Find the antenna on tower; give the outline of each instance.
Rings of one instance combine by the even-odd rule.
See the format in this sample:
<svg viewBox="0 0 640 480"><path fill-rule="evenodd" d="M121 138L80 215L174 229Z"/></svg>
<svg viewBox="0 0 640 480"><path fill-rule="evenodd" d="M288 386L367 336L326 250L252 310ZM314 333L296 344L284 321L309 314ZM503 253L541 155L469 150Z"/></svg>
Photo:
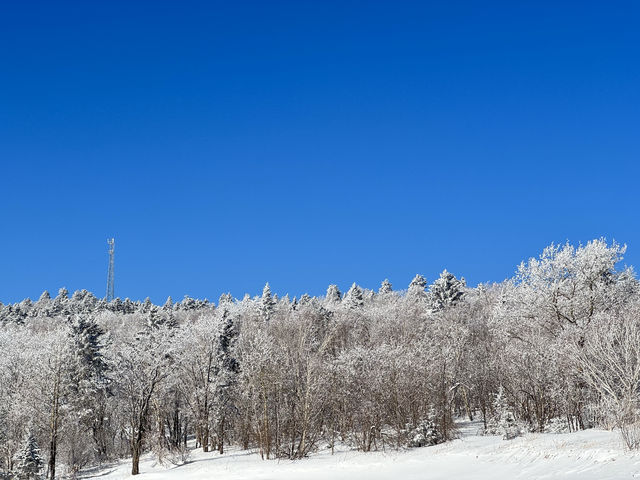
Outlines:
<svg viewBox="0 0 640 480"><path fill-rule="evenodd" d="M106 297L106 301L109 302L113 300L114 296L114 257L115 239L111 238L106 240L109 246L109 258L108 275Z"/></svg>

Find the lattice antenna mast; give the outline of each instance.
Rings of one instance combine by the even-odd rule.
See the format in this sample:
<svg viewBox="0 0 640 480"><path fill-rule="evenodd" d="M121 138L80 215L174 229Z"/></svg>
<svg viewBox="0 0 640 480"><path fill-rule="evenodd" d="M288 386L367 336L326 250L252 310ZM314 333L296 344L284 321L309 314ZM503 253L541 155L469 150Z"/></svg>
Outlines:
<svg viewBox="0 0 640 480"><path fill-rule="evenodd" d="M109 248L109 257L108 276L107 285L106 298L107 302L113 301L114 295L114 259L115 239L110 237L107 241Z"/></svg>

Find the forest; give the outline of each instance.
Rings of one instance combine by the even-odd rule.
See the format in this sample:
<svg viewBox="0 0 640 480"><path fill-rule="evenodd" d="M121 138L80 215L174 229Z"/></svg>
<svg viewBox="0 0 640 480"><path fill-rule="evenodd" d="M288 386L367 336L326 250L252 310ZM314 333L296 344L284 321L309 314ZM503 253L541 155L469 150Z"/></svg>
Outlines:
<svg viewBox="0 0 640 480"><path fill-rule="evenodd" d="M176 303L169 298L163 305L117 298L109 303L82 289L70 295L63 287L54 298L46 290L38 300L0 305L0 478L74 478L83 468L129 457L132 475L140 473L140 456L151 451L160 462L177 463L188 461L189 445L223 454L228 447L257 450L264 459L300 459L317 450L343 445L363 451L423 447L456 438L455 418L481 419L487 434L501 434L507 439L530 432L573 431L591 428L617 428L629 450L640 447L640 289L632 267L621 266L626 247L598 238L583 245L551 245L518 266L512 279L470 287L463 278L444 271L431 283L417 274L406 288L396 289L385 279L376 292L354 284L344 293L330 284L325 296L277 297L266 284L261 296L236 299L225 293L216 303L187 297Z"/></svg>

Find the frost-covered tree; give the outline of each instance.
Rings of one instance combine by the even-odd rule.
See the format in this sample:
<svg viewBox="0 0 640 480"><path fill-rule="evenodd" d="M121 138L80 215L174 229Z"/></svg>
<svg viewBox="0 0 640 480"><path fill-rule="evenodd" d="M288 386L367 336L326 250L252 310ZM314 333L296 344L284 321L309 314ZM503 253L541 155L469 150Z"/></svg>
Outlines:
<svg viewBox="0 0 640 480"><path fill-rule="evenodd" d="M350 288L345 296L344 301L344 305L349 309L358 309L364 306L364 294L362 288L360 287L354 282Z"/></svg>
<svg viewBox="0 0 640 480"><path fill-rule="evenodd" d="M44 462L41 455L40 449L34 436L30 428L29 429L19 451L15 457L14 476L17 480L39 480L43 478L43 470Z"/></svg>
<svg viewBox="0 0 640 480"><path fill-rule="evenodd" d="M425 277L417 273L416 275L409 285L407 293L407 297L413 300L425 300L427 295L425 291L427 284Z"/></svg>
<svg viewBox="0 0 640 480"><path fill-rule="evenodd" d="M506 440L510 440L521 435L522 431L509 404L508 404L503 386L501 385L494 397L493 404L493 414L491 418L487 423L487 426L484 431L489 434L500 435Z"/></svg>
<svg viewBox="0 0 640 480"><path fill-rule="evenodd" d="M440 431L438 427L435 409L432 409L427 419L420 422L418 426L409 432L409 440L408 447L419 447L432 446L443 442L446 440Z"/></svg>
<svg viewBox="0 0 640 480"><path fill-rule="evenodd" d="M576 360L580 377L596 392L601 400L602 408L601 413L605 421L620 428L625 443L629 449L640 449L640 303L637 298L633 303L629 304L622 310L613 314L600 314L594 317L589 330L581 340L572 345L572 354Z"/></svg>
<svg viewBox="0 0 640 480"><path fill-rule="evenodd" d="M171 296L168 296L162 308L165 311L169 311L173 310L174 306L173 301Z"/></svg>
<svg viewBox="0 0 640 480"><path fill-rule="evenodd" d="M66 390L69 398L69 408L81 428L91 432L98 458L103 459L107 457L107 439L105 434L106 408L107 397L110 393L109 386L111 382L109 375L110 368L104 356L105 340L105 332L97 323L94 317L87 315L77 315L71 325L70 333L72 342L70 360L67 365L68 373L67 379L68 383Z"/></svg>
<svg viewBox="0 0 640 480"><path fill-rule="evenodd" d="M233 298L231 294L229 293L225 293L221 294L218 301L218 305L227 304L232 304L233 302Z"/></svg>
<svg viewBox="0 0 640 480"><path fill-rule="evenodd" d="M41 316L51 316L51 305L52 301L49 293L46 289L41 295L38 301L36 302L35 307L36 311L36 315Z"/></svg>
<svg viewBox="0 0 640 480"><path fill-rule="evenodd" d="M392 285L387 278L382 283L378 291L378 293L382 295L387 294L392 292Z"/></svg>
<svg viewBox="0 0 640 480"><path fill-rule="evenodd" d="M148 437L149 425L152 408L152 400L157 393L162 383L169 374L173 359L171 344L172 331L165 327L160 327L151 331L141 332L135 335L133 339L127 338L118 344L114 344L114 374L118 379L118 393L121 400L121 413L126 422L125 431L129 442L132 461L132 475L137 475L139 471L139 463L143 450L144 441Z"/></svg>
<svg viewBox="0 0 640 480"><path fill-rule="evenodd" d="M429 302L432 310L439 311L454 305L461 301L466 292L466 283L463 277L460 281L452 274L445 269L429 288Z"/></svg>
<svg viewBox="0 0 640 480"><path fill-rule="evenodd" d="M622 259L627 247L614 242L610 245L603 239L591 241L576 248L568 243L562 246L554 245L547 247L539 257L520 264L515 279L518 294L517 302L512 308L519 308L519 314L540 321L548 328L554 329L569 325L583 327L589 324L591 320L598 312L609 311L623 306L638 289L638 283L631 268L616 269L617 265Z"/></svg>
<svg viewBox="0 0 640 480"><path fill-rule="evenodd" d="M276 302L272 296L271 290L268 281L264 286L260 303L260 308L261 314L264 320L269 320L273 313L275 306Z"/></svg>
<svg viewBox="0 0 640 480"><path fill-rule="evenodd" d="M310 295L306 293L305 293L301 295L301 296L298 303L301 305L307 305L307 304L311 303L312 299Z"/></svg>
<svg viewBox="0 0 640 480"><path fill-rule="evenodd" d="M216 388L214 400L214 415L218 448L220 454L224 453L225 429L228 417L235 412L232 403L233 395L233 390L237 383L240 370L240 365L237 357L236 346L239 332L235 323L233 314L229 312L229 304L224 303L217 313L218 329L218 342L216 348Z"/></svg>
<svg viewBox="0 0 640 480"><path fill-rule="evenodd" d="M326 295L326 299L329 304L337 304L341 303L342 295L337 285L333 284L331 284L327 289Z"/></svg>
<svg viewBox="0 0 640 480"><path fill-rule="evenodd" d="M141 313L148 313L151 309L153 305L149 297L146 297L140 308Z"/></svg>

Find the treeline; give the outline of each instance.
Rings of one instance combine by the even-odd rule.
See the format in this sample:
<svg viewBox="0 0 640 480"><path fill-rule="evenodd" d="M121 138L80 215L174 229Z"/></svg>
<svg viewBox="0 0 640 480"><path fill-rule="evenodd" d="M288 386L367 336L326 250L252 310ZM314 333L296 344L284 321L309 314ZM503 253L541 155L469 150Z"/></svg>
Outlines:
<svg viewBox="0 0 640 480"><path fill-rule="evenodd" d="M237 300L223 294L217 305L188 298L178 304L122 301L106 303L87 292L66 293L3 307L0 346L0 471L15 472L42 462L40 472L53 479L60 468L72 477L84 466L126 456L132 457L132 473L139 473L139 455L150 450L162 461L182 462L187 457L186 441L194 437L199 448L223 452L228 445L258 450L264 458L301 458L318 448L347 444L364 451L435 444L455 437L455 417L481 418L489 434L502 429L508 439L522 431L569 431L597 426L620 427L628 446L635 447L640 439L639 392L640 382L640 302L638 282L630 268L618 269L625 247L596 240L575 248L569 245L547 247L540 256L520 265L515 276L505 282L471 288L446 270L430 285L418 274L406 290L396 292L386 280L376 292L353 285L344 295L332 284L324 297L277 298L266 285L262 296ZM43 459L26 459L34 444L39 446Z"/></svg>
<svg viewBox="0 0 640 480"><path fill-rule="evenodd" d="M195 299L187 296L181 301L174 303L170 296L163 306L154 305L148 297L143 302L117 298L109 302L103 298L99 299L92 293L86 290L76 290L70 298L67 288L61 288L54 299L47 290L43 292L38 301L34 302L28 298L16 303L4 305L0 302L0 324L14 323L21 324L33 317L64 317L75 314L97 314L103 312L112 312L118 314L132 314L136 313L149 314L157 314L161 312L176 312L203 309L211 306L208 300Z"/></svg>

